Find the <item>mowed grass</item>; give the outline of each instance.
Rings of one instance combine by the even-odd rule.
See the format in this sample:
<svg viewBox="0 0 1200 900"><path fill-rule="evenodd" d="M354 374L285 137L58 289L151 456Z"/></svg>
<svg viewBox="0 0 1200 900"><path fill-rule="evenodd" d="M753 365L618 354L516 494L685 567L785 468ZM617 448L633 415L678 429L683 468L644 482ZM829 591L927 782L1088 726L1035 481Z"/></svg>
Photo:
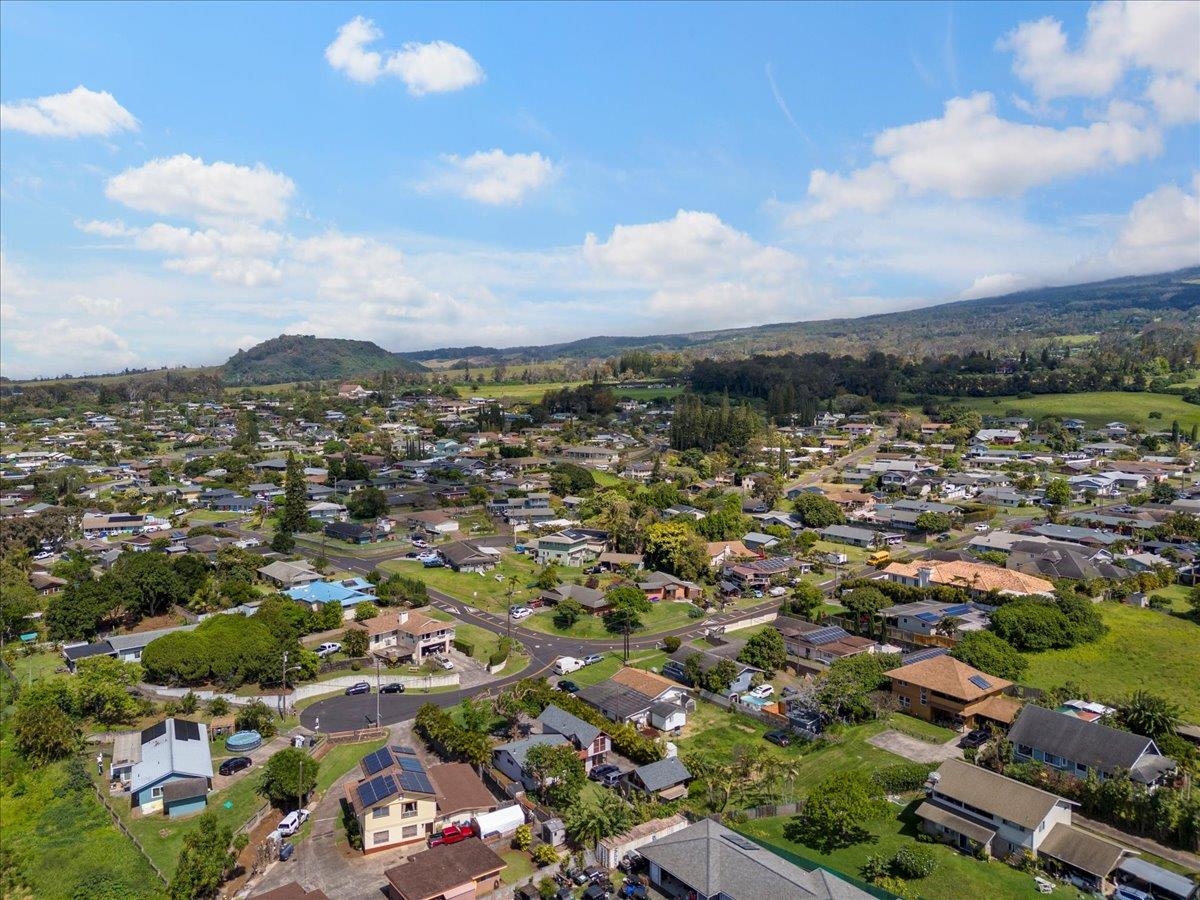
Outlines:
<svg viewBox="0 0 1200 900"><path fill-rule="evenodd" d="M1089 426L1097 427L1112 421L1156 429L1169 430L1173 420L1178 420L1182 429L1189 430L1193 424L1200 424L1200 406L1187 403L1176 395L1108 391L1100 392L1065 394L1045 394L1026 399L1011 397L987 398L956 398L946 402L980 411L984 415L1005 415L1010 411L1037 419L1046 415L1053 415L1083 419ZM1161 412L1161 418L1150 419L1150 412Z"/></svg>
<svg viewBox="0 0 1200 900"><path fill-rule="evenodd" d="M918 821L914 811L921 801L916 799L903 809L891 804L889 814L869 823L867 827L876 838L872 841L836 850L828 854L787 839L782 833L789 817L780 817L752 820L737 826L737 830L767 845L781 850L786 858L807 868L818 865L856 877L868 857L874 855L889 857L902 847L915 843ZM1039 897L1033 877L997 860L980 861L940 844L929 844L937 860L937 868L929 877L908 882L914 893L924 900L961 900L965 898L1002 898L1009 900ZM1064 898L1085 896L1073 888L1059 884L1051 895Z"/></svg>
<svg viewBox="0 0 1200 900"><path fill-rule="evenodd" d="M620 637L605 630L602 616L584 615L568 629L560 629L554 622L553 608L538 612L519 623L525 627L548 634L586 639L607 639L614 640ZM642 630L632 633L632 638L636 639L649 635L674 630L699 621L689 617L688 610L694 607L690 603L660 602L653 604L648 612L639 614L644 626Z"/></svg>
<svg viewBox="0 0 1200 900"><path fill-rule="evenodd" d="M344 774L357 766L363 757L380 749L387 743L386 738L376 741L353 744L345 744L334 747L320 760L316 787L318 794L323 794Z"/></svg>
<svg viewBox="0 0 1200 900"><path fill-rule="evenodd" d="M14 773L10 764L4 767L14 779L0 788L0 817L6 861L29 887L5 886L4 897L19 898L119 897L124 898L165 898L167 890L132 843L115 828L110 817L90 788L75 793L67 789L66 763L57 763L38 770Z"/></svg>
<svg viewBox="0 0 1200 900"><path fill-rule="evenodd" d="M570 675L569 679L582 686L594 685L611 679L624 665L622 654L618 652L607 653L602 661L585 667ZM630 654L630 666L635 668L660 671L667 657L666 652L659 650L635 651Z"/></svg>
<svg viewBox="0 0 1200 900"><path fill-rule="evenodd" d="M1200 624L1177 615L1104 602L1099 611L1110 632L1097 642L1072 648L1028 655L1030 666L1022 682L1043 689L1059 686L1068 681L1074 682L1098 700L1119 700L1138 688L1165 696L1180 705L1185 721L1200 722Z"/></svg>

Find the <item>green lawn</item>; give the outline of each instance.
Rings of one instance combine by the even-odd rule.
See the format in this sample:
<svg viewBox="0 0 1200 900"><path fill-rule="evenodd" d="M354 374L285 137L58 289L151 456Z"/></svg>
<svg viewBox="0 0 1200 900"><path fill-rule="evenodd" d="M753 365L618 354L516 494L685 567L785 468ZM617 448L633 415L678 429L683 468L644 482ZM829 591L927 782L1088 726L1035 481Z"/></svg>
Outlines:
<svg viewBox="0 0 1200 900"><path fill-rule="evenodd" d="M38 652L28 655L18 651L14 654L6 656L6 661L22 685L27 685L31 683L56 674L56 670L60 668L66 671L65 662L60 654L52 652Z"/></svg>
<svg viewBox="0 0 1200 900"><path fill-rule="evenodd" d="M568 629L559 629L554 622L554 609L545 609L521 621L522 626L550 634L577 637L583 639L614 639L613 635L605 630L602 616L584 615ZM640 615L645 628L635 634L641 636L673 630L697 621L689 617L688 611L693 605L689 603L662 602L652 604L650 611Z"/></svg>
<svg viewBox="0 0 1200 900"><path fill-rule="evenodd" d="M76 793L66 789L66 763L59 763L32 772L18 772L19 763L6 767L13 779L0 788L5 868L12 867L11 877L27 887L4 885L4 897L23 898L115 897L128 898L164 898L165 888L136 848L116 828L90 787Z"/></svg>
<svg viewBox="0 0 1200 900"><path fill-rule="evenodd" d="M1167 598L1170 602L1170 609L1175 612L1188 614L1193 610L1188 600L1192 588L1179 584L1174 584L1167 587L1158 589L1151 592L1151 596L1159 596Z"/></svg>
<svg viewBox="0 0 1200 900"><path fill-rule="evenodd" d="M510 604L532 601L540 592L533 584L540 569L528 556L509 551L502 551L500 563L493 571L482 574L456 572L448 567L425 568L419 562L395 560L383 562L377 567L382 571L399 573L422 579L429 587L445 592L477 608L504 614ZM495 579L498 574L502 580Z"/></svg>
<svg viewBox="0 0 1200 900"><path fill-rule="evenodd" d="M513 849L509 849L499 852L501 856L508 865L501 873L502 881L506 884L515 884L522 881L532 875L535 869L534 865L528 853Z"/></svg>
<svg viewBox="0 0 1200 900"><path fill-rule="evenodd" d="M589 686L608 680L623 667L623 658L621 652L608 653L601 662L587 666L571 675L569 679L582 686ZM651 651L639 651L631 653L630 664L635 668L660 670L666 658L666 652L653 650Z"/></svg>
<svg viewBox="0 0 1200 900"><path fill-rule="evenodd" d="M788 817L753 820L738 826L738 830L772 847L784 851L785 857L809 869L818 864L856 877L869 855L891 856L901 847L914 842L917 834L915 810L920 801L915 800L902 810L893 806L896 813L871 822L867 827L876 837L875 841L836 850L828 854L788 840L782 835ZM1003 898L1009 900L1038 897L1033 875L1022 873L1000 861L980 861L940 844L931 844L938 861L938 868L928 878L909 883L915 895L925 900L961 900L965 898ZM1085 896L1073 888L1057 886L1052 896L1064 898Z"/></svg>
<svg viewBox="0 0 1200 900"><path fill-rule="evenodd" d="M1166 613L1139 609L1113 603L1102 603L1099 610L1110 631L1097 642L1072 648L1027 655L1031 666L1022 682L1041 688L1052 688L1071 680L1098 700L1118 700L1138 688L1167 696L1181 706L1185 721L1200 722L1200 626L1195 621Z"/></svg>
<svg viewBox="0 0 1200 900"><path fill-rule="evenodd" d="M497 647L502 636L481 627L465 623L459 623L455 625L456 637L471 644L473 649L471 656L475 659L486 662Z"/></svg>
<svg viewBox="0 0 1200 900"><path fill-rule="evenodd" d="M1164 394L1117 392L1110 391L1072 394L1045 394L1026 399L1011 397L989 398L954 398L948 402L987 414L1003 416L1012 411L1016 414L1037 418L1047 415L1080 418L1094 428L1114 420L1133 425L1169 429L1173 420L1178 420L1184 430L1200 422L1200 406L1186 403L1179 396ZM1150 419L1150 412L1161 412L1162 418Z"/></svg>
<svg viewBox="0 0 1200 900"><path fill-rule="evenodd" d="M317 793L322 794L328 790L337 779L356 766L361 759L368 754L380 749L387 743L386 738L377 741L353 744L344 744L333 747L320 761L317 780Z"/></svg>
<svg viewBox="0 0 1200 900"><path fill-rule="evenodd" d="M560 389L564 387L574 387L588 382L576 381L574 382L537 382L529 384L488 384L480 383L474 386L467 384L455 385L463 397L479 397L508 400L516 402L539 402L547 391Z"/></svg>

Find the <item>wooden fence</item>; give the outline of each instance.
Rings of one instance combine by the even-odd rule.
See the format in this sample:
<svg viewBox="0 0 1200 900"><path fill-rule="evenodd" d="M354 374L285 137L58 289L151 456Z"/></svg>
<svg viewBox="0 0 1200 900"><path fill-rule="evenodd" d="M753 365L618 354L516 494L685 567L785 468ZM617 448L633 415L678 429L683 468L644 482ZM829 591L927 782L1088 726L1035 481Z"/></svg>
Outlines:
<svg viewBox="0 0 1200 900"><path fill-rule="evenodd" d="M325 740L321 747L316 748L320 751L322 747L327 748L337 745L367 742L382 739L388 737L388 729L371 727L349 731L326 733L322 733ZM322 756L328 753L328 749L321 751Z"/></svg>

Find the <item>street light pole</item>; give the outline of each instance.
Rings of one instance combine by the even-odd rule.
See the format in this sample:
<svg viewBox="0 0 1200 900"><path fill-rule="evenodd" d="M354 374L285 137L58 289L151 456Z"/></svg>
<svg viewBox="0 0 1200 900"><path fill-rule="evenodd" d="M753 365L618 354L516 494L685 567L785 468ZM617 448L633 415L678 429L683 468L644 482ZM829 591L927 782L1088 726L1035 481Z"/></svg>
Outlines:
<svg viewBox="0 0 1200 900"><path fill-rule="evenodd" d="M381 689L380 660L378 654L375 655L376 679L376 714L375 725L378 729L380 725L380 705Z"/></svg>

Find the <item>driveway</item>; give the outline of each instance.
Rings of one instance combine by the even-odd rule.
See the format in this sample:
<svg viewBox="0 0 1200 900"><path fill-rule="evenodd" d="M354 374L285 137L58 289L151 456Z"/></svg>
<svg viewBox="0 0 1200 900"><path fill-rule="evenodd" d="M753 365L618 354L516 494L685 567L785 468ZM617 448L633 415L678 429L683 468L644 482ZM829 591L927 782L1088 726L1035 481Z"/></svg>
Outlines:
<svg viewBox="0 0 1200 900"><path fill-rule="evenodd" d="M962 738L958 734L945 743L931 743L893 730L889 730L867 739L870 744L914 762L927 763L938 763L953 758L962 758L962 749L956 745Z"/></svg>

